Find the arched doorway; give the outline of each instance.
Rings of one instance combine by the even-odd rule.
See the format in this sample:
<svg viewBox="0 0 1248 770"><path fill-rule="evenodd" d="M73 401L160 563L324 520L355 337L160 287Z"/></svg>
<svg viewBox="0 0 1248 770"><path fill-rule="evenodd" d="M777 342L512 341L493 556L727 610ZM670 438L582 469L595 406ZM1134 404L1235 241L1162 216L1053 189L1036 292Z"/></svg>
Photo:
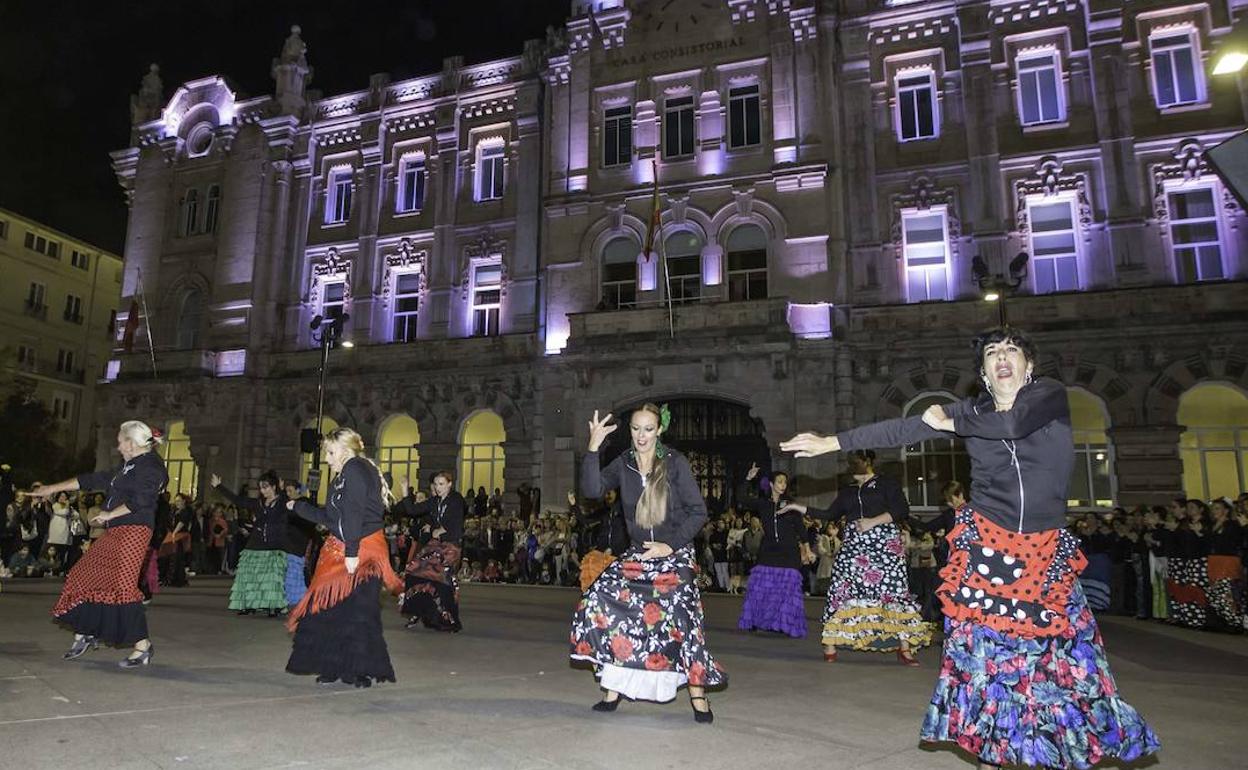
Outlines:
<svg viewBox="0 0 1248 770"><path fill-rule="evenodd" d="M389 417L384 421L378 435L376 458L381 472L391 474L391 491L397 496L401 478L407 478L412 485L419 485L419 451L420 435L418 423L407 414L397 414Z"/></svg>
<svg viewBox="0 0 1248 770"><path fill-rule="evenodd" d="M1220 383L1202 383L1188 390L1180 398L1177 420L1185 429L1180 438L1180 453L1182 461L1184 490L1187 497L1204 500L1222 496L1234 498L1248 487L1248 396L1236 388Z"/></svg>
<svg viewBox="0 0 1248 770"><path fill-rule="evenodd" d="M766 472L770 470L770 454L761 420L751 416L749 406L725 400L710 398L680 398L666 401L672 415L671 423L663 441L686 456L704 497L715 514L735 500L735 489L742 483L751 464L756 463ZM621 426L609 436L600 453L604 465L625 451L631 444L628 427L629 417L643 402L637 402L615 412L615 421Z"/></svg>
<svg viewBox="0 0 1248 770"><path fill-rule="evenodd" d="M192 456L190 447L191 441L185 430L185 421L177 420L169 423L166 427L164 440L159 453L166 466L169 478L167 489L171 494L184 493L194 498L198 488L198 468Z"/></svg>
<svg viewBox="0 0 1248 770"><path fill-rule="evenodd" d="M487 410L477 412L469 417L463 425L460 441L459 476L456 486L465 495L479 487L485 487L488 493L496 489L504 490L505 455L502 445L506 439L505 428L501 417L493 412Z"/></svg>
<svg viewBox="0 0 1248 770"><path fill-rule="evenodd" d="M970 484L970 459L960 438L950 434L949 438L931 439L904 447L901 454L904 471L906 496L912 508L934 510L944 504L942 493L943 487L951 481L959 481L968 488ZM930 406L950 404L957 400L953 395L943 392L925 392L908 404L903 412L905 417L921 416Z"/></svg>
<svg viewBox="0 0 1248 770"><path fill-rule="evenodd" d="M1080 388L1067 388L1076 458L1068 493L1068 506L1073 509L1105 509L1112 508L1116 499L1115 479L1113 473L1113 449L1108 436L1109 424L1108 413L1102 401L1094 395Z"/></svg>

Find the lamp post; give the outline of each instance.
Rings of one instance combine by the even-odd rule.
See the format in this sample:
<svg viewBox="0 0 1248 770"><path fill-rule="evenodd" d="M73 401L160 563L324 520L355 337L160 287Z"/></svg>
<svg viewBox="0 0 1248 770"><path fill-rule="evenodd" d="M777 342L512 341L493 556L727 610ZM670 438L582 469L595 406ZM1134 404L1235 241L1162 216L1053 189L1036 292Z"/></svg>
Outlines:
<svg viewBox="0 0 1248 770"><path fill-rule="evenodd" d="M1000 325L1004 327L1007 323L1006 296L1017 289L1027 277L1029 254L1020 251L1008 265L1008 277L1000 274L991 274L983 258L977 254L973 259L972 268L974 278L983 293L983 298L988 302L997 302Z"/></svg>
<svg viewBox="0 0 1248 770"><path fill-rule="evenodd" d="M320 445L322 440L321 429L323 416L324 396L330 350L339 342L343 326L350 318L349 314L344 314L327 319L318 314L311 320L312 340L319 345L321 353L318 376L315 437L314 442L307 442L313 449L312 465L308 475L308 486L313 500L317 499L320 481ZM341 345L345 348L354 347L350 341L343 341Z"/></svg>

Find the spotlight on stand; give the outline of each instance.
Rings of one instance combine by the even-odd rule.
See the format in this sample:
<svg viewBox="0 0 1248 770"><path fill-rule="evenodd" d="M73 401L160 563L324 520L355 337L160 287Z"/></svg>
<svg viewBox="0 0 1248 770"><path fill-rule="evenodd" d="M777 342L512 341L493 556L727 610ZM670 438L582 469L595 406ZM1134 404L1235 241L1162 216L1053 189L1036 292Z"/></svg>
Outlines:
<svg viewBox="0 0 1248 770"><path fill-rule="evenodd" d="M1007 323L1006 303L1005 298L1019 287L1027 277L1029 256L1026 252L1019 252L1008 264L1008 277L991 273L985 260L979 255L974 256L972 262L972 271L973 277L982 292L985 301L998 303L999 324L1004 327Z"/></svg>

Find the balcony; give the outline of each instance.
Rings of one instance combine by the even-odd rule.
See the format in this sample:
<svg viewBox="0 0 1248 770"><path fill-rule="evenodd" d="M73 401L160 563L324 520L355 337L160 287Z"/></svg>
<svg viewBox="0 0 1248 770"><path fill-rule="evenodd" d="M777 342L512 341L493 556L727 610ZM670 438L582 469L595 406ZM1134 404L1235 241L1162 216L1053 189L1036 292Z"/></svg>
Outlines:
<svg viewBox="0 0 1248 770"><path fill-rule="evenodd" d="M25 301L23 311L25 315L42 320L47 320L48 306L43 303L37 303L30 298Z"/></svg>
<svg viewBox="0 0 1248 770"><path fill-rule="evenodd" d="M565 352L574 353L583 345L600 344L605 338L633 342L645 342L673 336L684 340L722 336L745 336L762 337L764 341L788 341L793 335L788 322L789 300L785 296L760 300L736 302L695 302L676 305L671 308L671 330L669 334L669 311L666 304L654 304L628 309L569 314L570 334Z"/></svg>

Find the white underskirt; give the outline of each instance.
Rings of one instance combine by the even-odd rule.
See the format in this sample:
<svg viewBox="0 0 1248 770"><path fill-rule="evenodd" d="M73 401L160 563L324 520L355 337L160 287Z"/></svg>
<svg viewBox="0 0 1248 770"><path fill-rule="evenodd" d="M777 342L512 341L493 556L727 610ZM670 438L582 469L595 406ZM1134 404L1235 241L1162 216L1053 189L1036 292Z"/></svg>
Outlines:
<svg viewBox="0 0 1248 770"><path fill-rule="evenodd" d="M687 683L687 676L683 673L671 671L649 671L604 664L599 671L600 684L604 689L616 692L631 699L664 702L673 700L679 688Z"/></svg>

